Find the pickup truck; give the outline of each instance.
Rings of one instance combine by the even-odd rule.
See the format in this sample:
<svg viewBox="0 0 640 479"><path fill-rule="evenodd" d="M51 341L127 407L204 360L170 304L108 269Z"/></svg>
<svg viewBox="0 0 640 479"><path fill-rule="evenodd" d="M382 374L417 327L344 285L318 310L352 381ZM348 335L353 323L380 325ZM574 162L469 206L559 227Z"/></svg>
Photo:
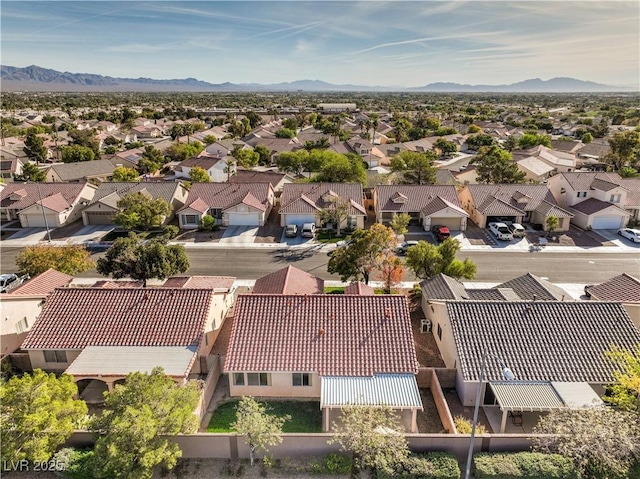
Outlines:
<svg viewBox="0 0 640 479"><path fill-rule="evenodd" d="M506 224L502 223L493 222L489 224L489 228L491 232L495 235L497 239L505 241L509 241L513 239L513 235L509 229Z"/></svg>

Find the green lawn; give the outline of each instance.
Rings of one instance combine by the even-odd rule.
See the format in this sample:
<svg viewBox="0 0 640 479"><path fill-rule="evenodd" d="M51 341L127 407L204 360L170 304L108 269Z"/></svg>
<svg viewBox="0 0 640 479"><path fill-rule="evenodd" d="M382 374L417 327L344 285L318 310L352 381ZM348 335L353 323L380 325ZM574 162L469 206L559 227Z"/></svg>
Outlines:
<svg viewBox="0 0 640 479"><path fill-rule="evenodd" d="M344 294L345 288L346 287L339 286L341 287L335 286L337 287L324 287L324 293L327 294Z"/></svg>
<svg viewBox="0 0 640 479"><path fill-rule="evenodd" d="M340 241L345 241L351 238L351 234L343 234L340 236L336 236L335 233L320 232L316 236L316 241L327 244L330 243L336 243Z"/></svg>
<svg viewBox="0 0 640 479"><path fill-rule="evenodd" d="M273 415L281 417L287 414L291 416L290 420L285 422L283 428L283 432L288 433L313 433L322 431L322 414L318 401L260 401L267 404L267 413ZM207 428L207 432L211 432L224 433L231 432L231 425L236 419L236 405L238 401L231 401L221 405L215 410Z"/></svg>

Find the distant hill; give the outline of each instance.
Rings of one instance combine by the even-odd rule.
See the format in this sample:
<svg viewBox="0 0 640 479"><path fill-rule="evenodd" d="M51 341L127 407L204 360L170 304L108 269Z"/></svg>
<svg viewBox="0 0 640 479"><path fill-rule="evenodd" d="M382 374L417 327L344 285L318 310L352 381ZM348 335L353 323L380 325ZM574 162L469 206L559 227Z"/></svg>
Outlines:
<svg viewBox="0 0 640 479"><path fill-rule="evenodd" d="M32 65L22 68L7 66L0 66L1 90L6 91L90 91L99 92L135 91L142 92L164 91L223 92L236 91L240 92L263 91L396 91L423 92L608 92L637 91L630 88L617 87L569 78L555 78L545 81L538 78L506 85L469 85L454 83L433 83L420 87L387 87L346 84L333 84L317 80L302 80L273 84L262 84L254 83L242 84L226 83L214 84L198 80L194 78L160 80L148 78L121 78L83 73L61 72Z"/></svg>

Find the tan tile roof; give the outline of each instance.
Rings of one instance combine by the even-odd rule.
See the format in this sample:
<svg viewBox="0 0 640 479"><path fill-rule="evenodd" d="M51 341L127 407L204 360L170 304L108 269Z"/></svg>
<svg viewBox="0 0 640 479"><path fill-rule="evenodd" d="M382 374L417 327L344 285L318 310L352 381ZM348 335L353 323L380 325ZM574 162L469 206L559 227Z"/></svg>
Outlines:
<svg viewBox="0 0 640 479"><path fill-rule="evenodd" d="M378 185L375 187L376 197L376 211L411 212L418 212L424 209L434 212L434 208L438 211L446 207L441 201L432 203L437 199L445 200L466 215L461 207L455 186L451 185ZM432 208L427 207L433 203ZM405 199L401 202L397 199Z"/></svg>
<svg viewBox="0 0 640 479"><path fill-rule="evenodd" d="M349 204L349 215L366 215L366 211L363 203L363 192L361 183L290 183L283 185L281 200L280 214L311 213L330 205L324 200L331 191L342 201L347 201Z"/></svg>
<svg viewBox="0 0 640 479"><path fill-rule="evenodd" d="M537 208L543 203L558 205L551 192L546 185L502 184L495 185L475 184L467 186L478 211L485 216L500 216L523 215L527 211L538 211ZM518 202L518 199L527 198L526 202ZM566 216L571 216L570 212L565 211Z"/></svg>
<svg viewBox="0 0 640 479"><path fill-rule="evenodd" d="M174 276L167 279L162 287L167 288L182 288L201 289L222 290L227 291L231 290L236 279L235 277L225 276Z"/></svg>
<svg viewBox="0 0 640 479"><path fill-rule="evenodd" d="M87 346L180 346L199 345L214 294L212 290L196 289L142 288L58 288L51 294L23 344L23 349L82 349Z"/></svg>
<svg viewBox="0 0 640 479"><path fill-rule="evenodd" d="M134 281L130 280L120 281L105 280L101 280L94 283L91 287L98 288L139 288L143 287L144 282L140 281Z"/></svg>
<svg viewBox="0 0 640 479"><path fill-rule="evenodd" d="M640 303L640 279L634 277L625 273L623 273L595 286L589 287L589 292L592 300L609 301L618 301L624 303Z"/></svg>
<svg viewBox="0 0 640 479"><path fill-rule="evenodd" d="M616 214L617 213L620 215L628 215L631 214L611 203L605 202L595 198L589 198L585 200L570 207L570 210L574 210L586 215L590 215L604 210L610 209L614 209Z"/></svg>
<svg viewBox="0 0 640 479"><path fill-rule="evenodd" d="M353 282L345 287L344 294L347 295L375 295L374 289L370 286L361 282Z"/></svg>
<svg viewBox="0 0 640 479"><path fill-rule="evenodd" d="M39 295L46 296L53 292L56 288L68 286L74 277L51 268L46 271L34 277L10 291L10 295Z"/></svg>
<svg viewBox="0 0 640 479"><path fill-rule="evenodd" d="M71 206L70 202L60 193L55 194L45 198L41 201L37 201L36 204L39 204L48 209L59 213L65 210Z"/></svg>
<svg viewBox="0 0 640 479"><path fill-rule="evenodd" d="M262 277L256 280L253 290L253 294L322 294L324 291L324 280L323 280L293 266L289 266Z"/></svg>
<svg viewBox="0 0 640 479"><path fill-rule="evenodd" d="M220 209L224 210L242 203L249 193L255 198L251 201L251 205L263 210L267 207L272 189L270 183L223 183L193 183L187 199L185 208L190 207L192 203L196 203L196 208L201 208L203 201L209 208Z"/></svg>
<svg viewBox="0 0 640 479"><path fill-rule="evenodd" d="M0 192L0 207L21 210L34 204L42 198L43 200L50 196L60 193L69 204L74 203L84 188L84 184L76 183L30 183L26 184L20 183L8 183ZM13 201L9 198L14 194L21 198L17 201Z"/></svg>
<svg viewBox="0 0 640 479"><path fill-rule="evenodd" d="M280 371L317 372L321 375L350 376L372 376L377 373L416 373L418 368L407 300L405 296L397 295L356 296L334 295L240 295L236 303L234 324L225 365L225 372L248 371L261 372Z"/></svg>

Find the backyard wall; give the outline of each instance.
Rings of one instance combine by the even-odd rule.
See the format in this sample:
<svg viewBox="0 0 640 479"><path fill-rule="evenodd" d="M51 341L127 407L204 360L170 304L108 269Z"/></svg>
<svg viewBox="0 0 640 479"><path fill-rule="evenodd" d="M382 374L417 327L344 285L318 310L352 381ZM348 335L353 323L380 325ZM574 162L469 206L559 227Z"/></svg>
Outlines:
<svg viewBox="0 0 640 479"><path fill-rule="evenodd" d="M201 421L205 418L208 406L214 393L217 384L220 376L222 373L222 365L223 361L219 355L212 355L207 357L207 364L209 372L206 378L200 398L196 409L196 413L199 417Z"/></svg>

